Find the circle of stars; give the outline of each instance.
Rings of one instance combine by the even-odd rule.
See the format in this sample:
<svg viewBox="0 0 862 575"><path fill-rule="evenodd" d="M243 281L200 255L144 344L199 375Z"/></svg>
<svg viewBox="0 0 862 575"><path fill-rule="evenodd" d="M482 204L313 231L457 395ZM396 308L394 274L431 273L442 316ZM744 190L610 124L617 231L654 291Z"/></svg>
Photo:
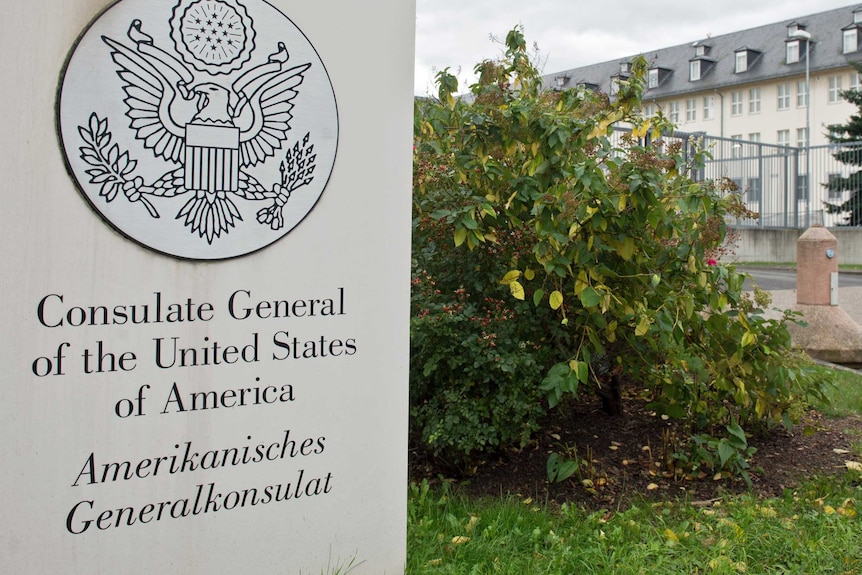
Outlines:
<svg viewBox="0 0 862 575"><path fill-rule="evenodd" d="M185 42L192 53L204 62L216 65L231 62L242 52L246 37L239 14L230 6L218 2L204 1L196 4L189 9L183 19L182 31Z"/></svg>

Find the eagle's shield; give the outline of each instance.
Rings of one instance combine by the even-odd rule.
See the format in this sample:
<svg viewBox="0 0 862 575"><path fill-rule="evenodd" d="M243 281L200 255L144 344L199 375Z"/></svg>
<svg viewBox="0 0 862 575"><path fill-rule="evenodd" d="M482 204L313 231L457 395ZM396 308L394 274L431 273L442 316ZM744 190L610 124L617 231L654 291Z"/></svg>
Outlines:
<svg viewBox="0 0 862 575"><path fill-rule="evenodd" d="M218 191L235 192L239 189L238 180L240 162L239 149L239 129L234 127L188 124L186 128L184 169L185 175L185 188L189 190L202 190L213 193Z"/></svg>

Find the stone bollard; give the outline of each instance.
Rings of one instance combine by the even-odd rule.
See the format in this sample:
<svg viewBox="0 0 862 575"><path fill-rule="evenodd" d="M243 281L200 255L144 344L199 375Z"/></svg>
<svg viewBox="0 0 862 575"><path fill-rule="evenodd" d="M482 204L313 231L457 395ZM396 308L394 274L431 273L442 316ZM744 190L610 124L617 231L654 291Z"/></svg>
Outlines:
<svg viewBox="0 0 862 575"><path fill-rule="evenodd" d="M794 310L802 313L806 325L790 323L788 327L794 346L802 349L815 358L832 363L855 364L862 363L862 330L837 303L837 241L834 235L821 225L815 225L800 236L797 242L797 303Z"/></svg>
<svg viewBox="0 0 862 575"><path fill-rule="evenodd" d="M833 296L832 274L838 272L837 239L829 230L821 225L817 224L804 232L797 241L797 304L808 305L837 305L837 298Z"/></svg>

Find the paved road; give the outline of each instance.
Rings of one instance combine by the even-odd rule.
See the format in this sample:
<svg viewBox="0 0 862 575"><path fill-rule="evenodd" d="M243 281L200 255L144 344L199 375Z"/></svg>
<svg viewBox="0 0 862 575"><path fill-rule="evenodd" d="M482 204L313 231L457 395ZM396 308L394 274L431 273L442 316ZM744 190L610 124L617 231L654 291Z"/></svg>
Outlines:
<svg viewBox="0 0 862 575"><path fill-rule="evenodd" d="M767 291L786 290L796 290L796 274L795 270L766 269L760 268L750 268L740 265L737 269L747 272L753 277L755 282L763 289ZM839 272L839 288L850 287L858 287L862 286L862 274L858 273L843 273ZM746 288L750 289L750 279L746 284Z"/></svg>
<svg viewBox="0 0 862 575"><path fill-rule="evenodd" d="M772 306L781 309L791 309L796 303L796 272L792 270L784 270L753 268L738 266L741 271L745 271L751 275L759 286L772 294ZM839 273L839 287L838 302L840 307L857 323L862 325L862 273ZM750 281L746 281L746 287L750 289Z"/></svg>

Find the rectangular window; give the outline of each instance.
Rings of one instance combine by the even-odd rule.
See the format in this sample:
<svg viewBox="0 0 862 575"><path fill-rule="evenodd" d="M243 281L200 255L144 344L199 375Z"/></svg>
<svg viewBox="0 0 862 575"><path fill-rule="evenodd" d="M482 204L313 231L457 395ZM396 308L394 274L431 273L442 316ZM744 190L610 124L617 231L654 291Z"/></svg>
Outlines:
<svg viewBox="0 0 862 575"><path fill-rule="evenodd" d="M741 51L736 53L735 60L735 73L739 73L747 71L747 51Z"/></svg>
<svg viewBox="0 0 862 575"><path fill-rule="evenodd" d="M648 104L643 107L642 113L644 117L648 118L654 116L656 113L656 104Z"/></svg>
<svg viewBox="0 0 862 575"><path fill-rule="evenodd" d="M680 108L678 102L670 102L669 107L669 118L672 123L677 124L679 123L680 113Z"/></svg>
<svg viewBox="0 0 862 575"><path fill-rule="evenodd" d="M696 98L691 98L686 100L686 122L692 122L696 121Z"/></svg>
<svg viewBox="0 0 862 575"><path fill-rule="evenodd" d="M854 29L848 30L843 31L843 54L851 53L857 51L858 47L857 36L857 29Z"/></svg>
<svg viewBox="0 0 862 575"><path fill-rule="evenodd" d="M731 115L736 116L741 115L743 111L743 91L734 91L731 95Z"/></svg>
<svg viewBox="0 0 862 575"><path fill-rule="evenodd" d="M830 173L828 176L828 182L827 186L828 192L828 199L833 200L839 200L843 197L840 183L842 179L842 175L839 173Z"/></svg>
<svg viewBox="0 0 862 575"><path fill-rule="evenodd" d="M609 96L615 96L619 91L619 78L615 77L611 78L609 90L610 92Z"/></svg>
<svg viewBox="0 0 862 575"><path fill-rule="evenodd" d="M778 110L785 110L790 108L790 84L780 84L778 87L778 95L777 106Z"/></svg>
<svg viewBox="0 0 862 575"><path fill-rule="evenodd" d="M808 103L808 96L807 83L803 80L797 81L797 94L796 103L797 107L806 107Z"/></svg>
<svg viewBox="0 0 862 575"><path fill-rule="evenodd" d="M742 151L743 145L741 142L743 135L739 134L737 135L731 135L731 157L735 159L742 157Z"/></svg>
<svg viewBox="0 0 862 575"><path fill-rule="evenodd" d="M788 128L783 130L778 130L777 135L777 144L780 146L789 146L790 142L789 138L790 134Z"/></svg>
<svg viewBox="0 0 862 575"><path fill-rule="evenodd" d="M828 103L837 103L841 101L840 93L842 88L842 76L830 76L828 80Z"/></svg>
<svg viewBox="0 0 862 575"><path fill-rule="evenodd" d="M654 88L658 87L659 83L659 69L650 69L648 75L648 88Z"/></svg>
<svg viewBox="0 0 862 575"><path fill-rule="evenodd" d="M849 81L848 90L859 90L860 86L860 74L857 72L851 72L849 76Z"/></svg>
<svg viewBox="0 0 862 575"><path fill-rule="evenodd" d="M800 44L798 40L794 41L790 41L786 43L786 64L790 64L794 63L799 62L800 58L800 52L799 50Z"/></svg>
<svg viewBox="0 0 862 575"><path fill-rule="evenodd" d="M712 120L714 117L714 96L704 96L703 101L703 116L704 120Z"/></svg>
<svg viewBox="0 0 862 575"><path fill-rule="evenodd" d="M749 156L756 156L760 155L761 149L760 151L761 146L759 144L761 141L761 134L758 132L754 133L748 133L748 141L752 143L749 147Z"/></svg>
<svg viewBox="0 0 862 575"><path fill-rule="evenodd" d="M796 188L797 200L808 200L808 179L807 175L799 174L797 177L797 183Z"/></svg>
<svg viewBox="0 0 862 575"><path fill-rule="evenodd" d="M749 91L749 114L755 114L760 113L761 109L761 88L750 88Z"/></svg>
<svg viewBox="0 0 862 575"><path fill-rule="evenodd" d="M701 61L697 60L690 62L690 80L695 81L700 80L701 76Z"/></svg>
<svg viewBox="0 0 862 575"><path fill-rule="evenodd" d="M747 198L749 202L760 202L762 197L762 189L761 180L758 176L758 178L749 178L746 193L747 191Z"/></svg>
<svg viewBox="0 0 862 575"><path fill-rule="evenodd" d="M797 128L797 147L802 148L808 146L808 139L807 128Z"/></svg>

